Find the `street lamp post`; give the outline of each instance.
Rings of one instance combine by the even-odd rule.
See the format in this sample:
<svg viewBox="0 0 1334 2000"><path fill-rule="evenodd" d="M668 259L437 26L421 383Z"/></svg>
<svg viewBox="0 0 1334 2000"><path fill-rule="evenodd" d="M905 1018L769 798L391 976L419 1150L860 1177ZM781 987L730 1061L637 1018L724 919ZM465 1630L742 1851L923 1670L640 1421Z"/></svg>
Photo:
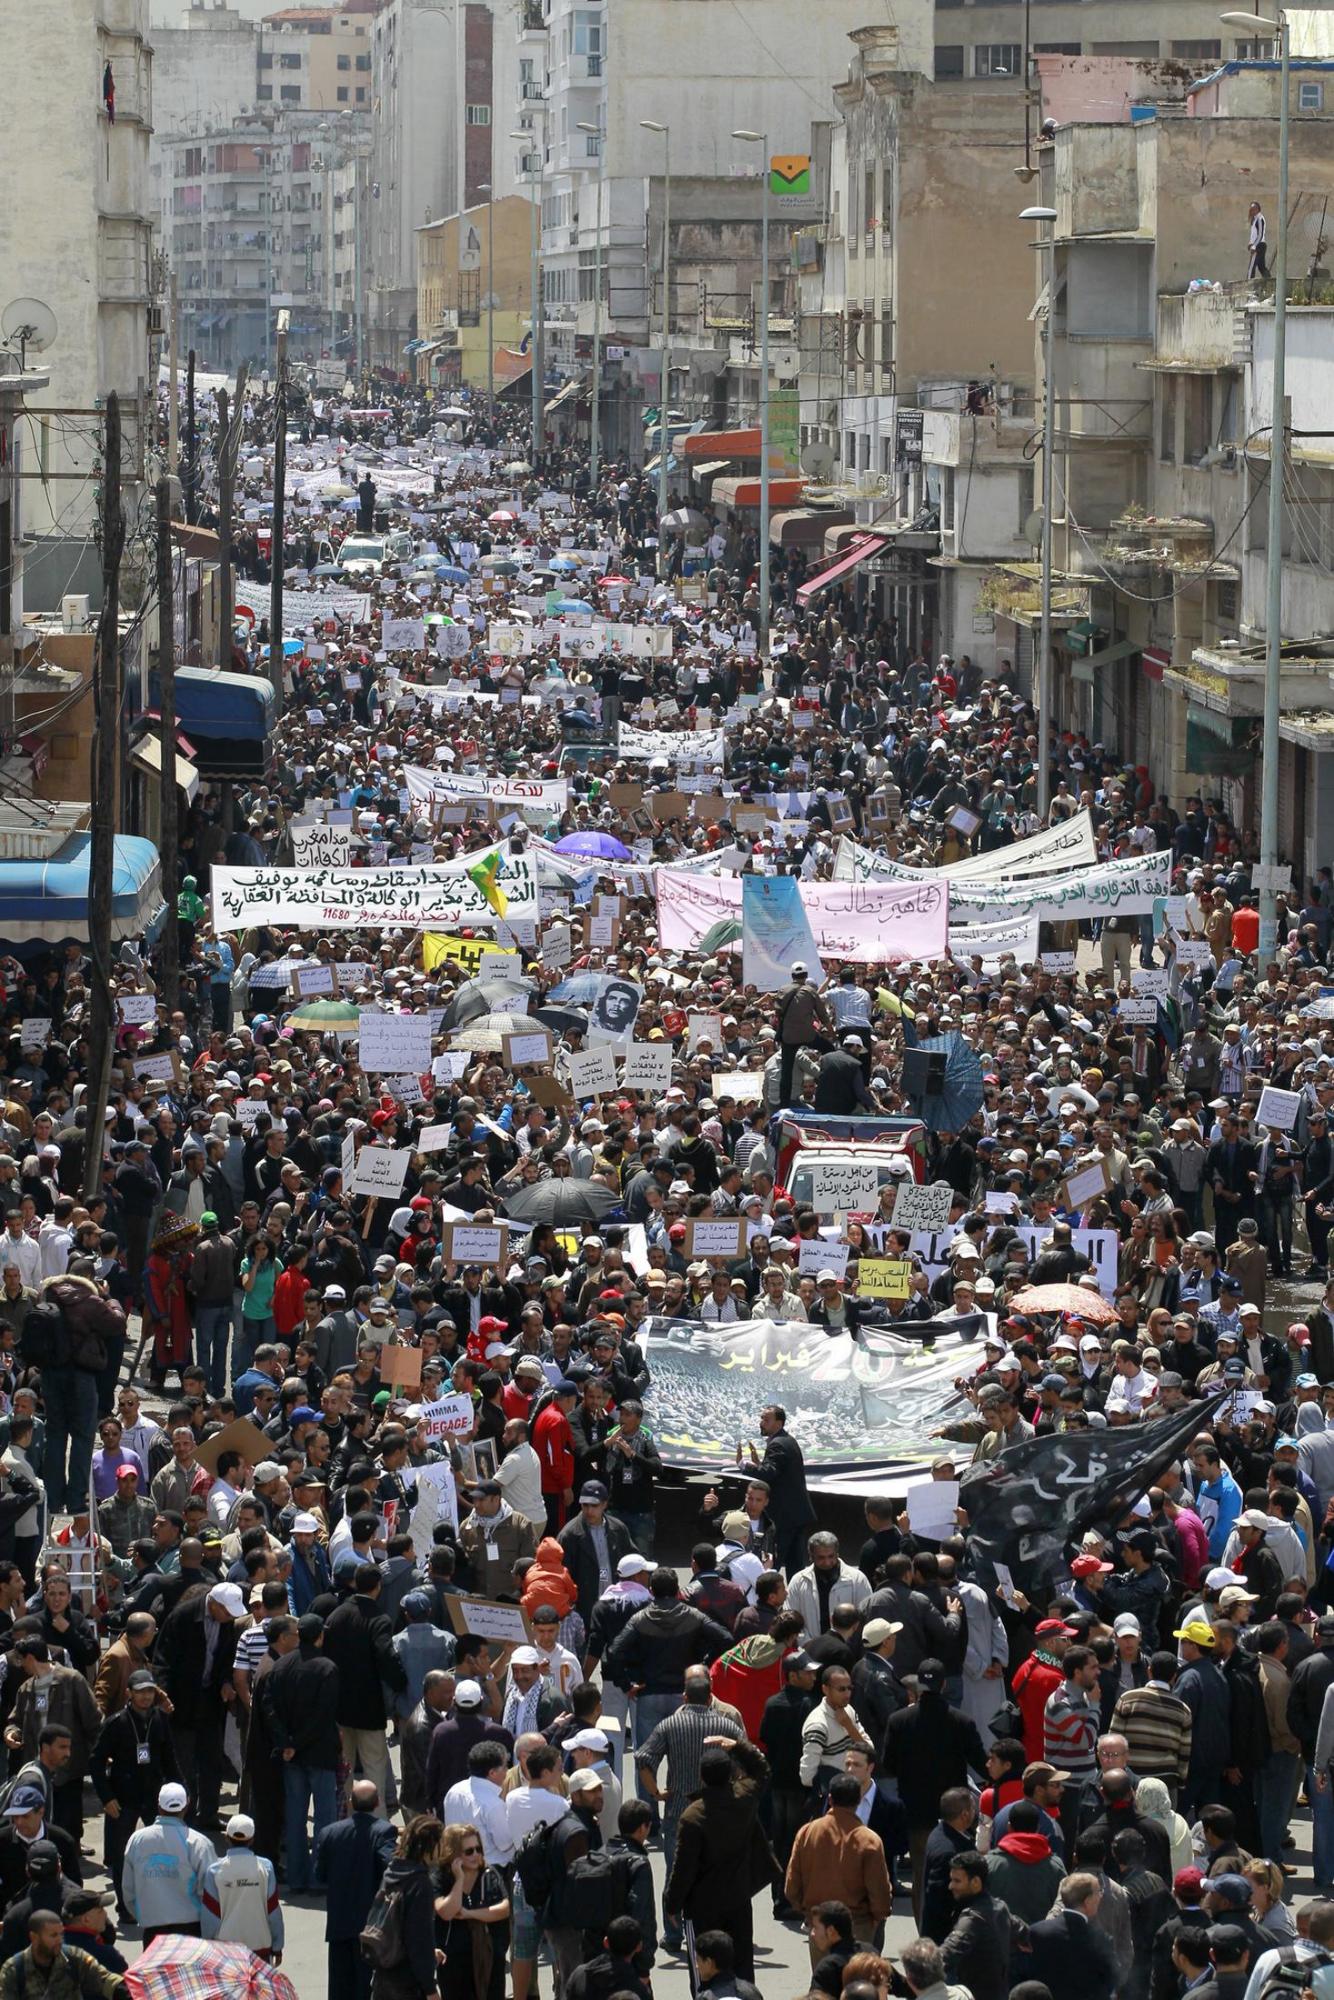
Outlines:
<svg viewBox="0 0 1334 2000"><path fill-rule="evenodd" d="M1020 220L1045 224L1046 310L1043 333L1044 361L1044 406L1042 468L1042 528L1040 570L1040 623L1037 702L1038 769L1037 812L1045 825L1050 807L1050 758L1052 734L1052 695L1051 631L1054 440L1054 374L1055 240L1056 209L1032 205L1020 212Z"/></svg>
<svg viewBox="0 0 1334 2000"><path fill-rule="evenodd" d="M669 349L670 247L670 128L668 124L650 120L640 120L641 127L661 135L664 141L664 183L662 264L663 288L659 415L659 499L657 573L660 580L666 580L667 562L663 524L668 510L667 464L669 451L668 409L669 403Z"/></svg>
<svg viewBox="0 0 1334 2000"><path fill-rule="evenodd" d="M599 482L600 432L601 311L602 305L602 243L605 158L605 141L600 124L580 120L576 129L598 139L598 168L596 181L595 282L590 423L590 457L589 490L591 499L595 499Z"/></svg>
<svg viewBox="0 0 1334 2000"><path fill-rule="evenodd" d="M1277 892L1274 878L1279 856L1279 784L1281 701L1283 482L1286 457L1285 390L1289 170L1290 22L1285 11L1275 19L1247 12L1224 12L1221 22L1279 38L1280 60L1278 228L1274 269L1274 333L1266 547L1267 587L1260 844L1261 874L1258 952L1261 963L1275 952L1277 941Z"/></svg>
<svg viewBox="0 0 1334 2000"><path fill-rule="evenodd" d="M759 649L762 666L769 654L770 598L770 394L769 349L770 285L769 272L769 212L770 170L768 134L747 129L733 130L733 138L760 145L762 187L761 306L759 373L760 452Z"/></svg>
<svg viewBox="0 0 1334 2000"><path fill-rule="evenodd" d="M493 429L495 420L494 365L494 188L492 183L479 184L477 191L486 194L488 210L487 276L487 364L488 420Z"/></svg>

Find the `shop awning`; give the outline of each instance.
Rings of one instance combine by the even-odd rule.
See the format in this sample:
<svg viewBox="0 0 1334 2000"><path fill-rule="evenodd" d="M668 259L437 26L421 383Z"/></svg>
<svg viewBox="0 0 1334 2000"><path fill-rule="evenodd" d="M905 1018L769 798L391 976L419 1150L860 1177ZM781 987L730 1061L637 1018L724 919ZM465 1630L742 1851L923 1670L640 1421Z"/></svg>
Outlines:
<svg viewBox="0 0 1334 2000"><path fill-rule="evenodd" d="M1126 639L1122 639L1085 656L1081 664L1089 668L1098 668L1107 666L1140 652L1139 642Z"/></svg>
<svg viewBox="0 0 1334 2000"><path fill-rule="evenodd" d="M715 481L710 496L713 504L737 508L758 508L760 504L760 480L752 474L744 477L719 478ZM800 499L805 483L801 478L771 478L769 484L770 509L790 508Z"/></svg>
<svg viewBox="0 0 1334 2000"><path fill-rule="evenodd" d="M732 461L720 458L696 464L692 463L689 468L691 476L695 478L708 478L726 470ZM691 455L687 452L687 459Z"/></svg>
<svg viewBox="0 0 1334 2000"><path fill-rule="evenodd" d="M554 411L568 404L571 400L585 391L586 385L582 380L572 379L563 386L552 399L545 404L545 414L549 415Z"/></svg>
<svg viewBox="0 0 1334 2000"><path fill-rule="evenodd" d="M160 775L162 766L162 753L160 739L147 735L130 750L131 762L141 769ZM175 758L176 784L184 792L188 802L193 803L198 791L199 774L194 764L178 753Z"/></svg>
<svg viewBox="0 0 1334 2000"><path fill-rule="evenodd" d="M889 546L890 538L882 534L868 534L864 539L854 544L842 555L819 574L811 578L797 590L798 602L804 603L830 584L837 582L855 570L862 563L880 553Z"/></svg>
<svg viewBox="0 0 1334 2000"><path fill-rule="evenodd" d="M716 459L759 458L761 435L759 427L728 431L695 433L687 442L685 456L689 459Z"/></svg>
<svg viewBox="0 0 1334 2000"><path fill-rule="evenodd" d="M0 861L0 939L7 947L88 939L89 876L92 836L88 831L73 835L54 859ZM113 944L135 937L151 927L162 903L159 856L151 841L135 837L117 836L114 843L111 934Z"/></svg>
<svg viewBox="0 0 1334 2000"><path fill-rule="evenodd" d="M830 526L840 522L851 523L852 513L830 508L799 508L771 516L771 540L780 547L823 544L825 533Z"/></svg>

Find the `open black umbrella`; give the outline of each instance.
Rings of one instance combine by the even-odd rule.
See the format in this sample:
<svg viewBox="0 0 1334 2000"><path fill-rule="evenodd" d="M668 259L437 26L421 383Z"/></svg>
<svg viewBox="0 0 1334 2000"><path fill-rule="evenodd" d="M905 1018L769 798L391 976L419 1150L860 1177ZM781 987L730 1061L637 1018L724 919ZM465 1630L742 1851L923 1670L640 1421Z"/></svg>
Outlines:
<svg viewBox="0 0 1334 2000"><path fill-rule="evenodd" d="M551 1003L534 1009L534 1018L548 1027L557 1035L572 1033L586 1034L589 1026L589 1015L585 1009L557 1003Z"/></svg>
<svg viewBox="0 0 1334 2000"><path fill-rule="evenodd" d="M558 1228L574 1227L587 1222L599 1222L618 1201L617 1193L599 1184L569 1176L557 1177L553 1175L517 1190L506 1198L503 1211L510 1218L530 1226L545 1224Z"/></svg>
<svg viewBox="0 0 1334 2000"><path fill-rule="evenodd" d="M532 982L494 974L471 979L460 986L445 1009L441 1032L449 1032L463 1027L485 1015L500 1011L524 1013L533 989Z"/></svg>

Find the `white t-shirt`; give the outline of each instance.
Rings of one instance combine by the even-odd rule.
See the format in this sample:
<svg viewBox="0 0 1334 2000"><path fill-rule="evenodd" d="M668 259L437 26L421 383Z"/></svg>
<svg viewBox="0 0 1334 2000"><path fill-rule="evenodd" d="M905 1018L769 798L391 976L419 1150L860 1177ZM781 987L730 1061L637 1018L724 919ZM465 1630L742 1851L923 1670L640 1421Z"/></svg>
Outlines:
<svg viewBox="0 0 1334 2000"><path fill-rule="evenodd" d="M544 1788L523 1784L515 1788L505 1796L505 1805L510 1827L511 1838L516 1851L528 1834L539 1826L554 1824L569 1811L569 1803L565 1798Z"/></svg>
<svg viewBox="0 0 1334 2000"><path fill-rule="evenodd" d="M542 1494L540 1461L534 1448L527 1442L508 1452L497 1468L495 1476L511 1509L546 1533L546 1512Z"/></svg>

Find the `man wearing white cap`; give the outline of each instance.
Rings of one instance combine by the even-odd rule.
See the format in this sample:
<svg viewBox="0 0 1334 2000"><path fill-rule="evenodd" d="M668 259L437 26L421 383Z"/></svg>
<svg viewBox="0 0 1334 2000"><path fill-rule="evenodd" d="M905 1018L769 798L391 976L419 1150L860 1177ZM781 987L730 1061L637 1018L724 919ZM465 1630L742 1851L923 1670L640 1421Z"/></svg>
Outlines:
<svg viewBox="0 0 1334 2000"><path fill-rule="evenodd" d="M284 1919L272 1861L253 1852L255 1824L248 1815L236 1813L226 1825L227 1851L209 1865L202 1894L204 1936L221 1942L243 1944L268 1964L281 1964L284 1942Z"/></svg>
<svg viewBox="0 0 1334 2000"><path fill-rule="evenodd" d="M501 1714L502 1727L514 1737L534 1732L544 1732L569 1708L547 1675L544 1657L534 1645L526 1644L517 1647L510 1656L506 1687Z"/></svg>
<svg viewBox="0 0 1334 2000"><path fill-rule="evenodd" d="M602 1802L599 1823L604 1842L617 1836L620 1807L622 1803L622 1788L609 1761L610 1743L605 1733L595 1726L580 1730L566 1740L566 1748L571 1754L571 1771L592 1770L598 1777L602 1787Z"/></svg>
<svg viewBox="0 0 1334 2000"><path fill-rule="evenodd" d="M122 1880L123 1900L134 1922L142 1926L144 1948L162 1933L202 1936L201 1907L204 1886L216 1853L207 1838L183 1824L189 1801L184 1785L169 1782L159 1791L157 1819L133 1833L125 1850Z"/></svg>

